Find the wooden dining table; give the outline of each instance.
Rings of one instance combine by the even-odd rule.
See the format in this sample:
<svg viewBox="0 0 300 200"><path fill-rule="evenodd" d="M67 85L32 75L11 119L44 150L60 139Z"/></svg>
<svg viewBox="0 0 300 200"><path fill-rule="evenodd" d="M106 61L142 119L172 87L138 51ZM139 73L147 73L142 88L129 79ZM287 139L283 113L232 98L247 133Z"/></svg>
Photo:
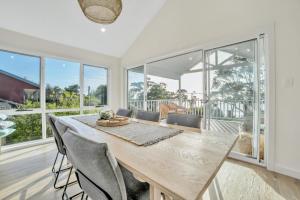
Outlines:
<svg viewBox="0 0 300 200"><path fill-rule="evenodd" d="M64 122L73 126L85 137L91 140L98 141L105 141L116 158L119 163L133 173L137 179L149 183L150 187L150 199L161 200L161 193L173 199L186 199L191 200L200 199L216 175L221 166L237 140L238 135L222 132L209 131L174 125L170 125L160 122L159 123L132 119L131 120L153 125L171 127L184 130L182 133L149 146L139 146L123 139L88 126L70 117L60 117Z"/></svg>

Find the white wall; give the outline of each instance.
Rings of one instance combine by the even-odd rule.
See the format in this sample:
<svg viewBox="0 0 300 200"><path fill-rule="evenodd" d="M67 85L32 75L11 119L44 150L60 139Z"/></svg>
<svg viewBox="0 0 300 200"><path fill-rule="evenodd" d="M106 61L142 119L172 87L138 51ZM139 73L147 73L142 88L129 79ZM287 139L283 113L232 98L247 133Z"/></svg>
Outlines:
<svg viewBox="0 0 300 200"><path fill-rule="evenodd" d="M275 24L275 38L276 86L276 121L275 150L274 154L275 162L275 170L292 176L300 178L300 131L298 123L300 123L300 61L300 0L191 0L168 0L158 14L144 30L122 59L122 66L128 66L143 63L145 59L162 55L210 42L235 35L241 34L242 35L247 34L247 30L253 30L266 25Z"/></svg>
<svg viewBox="0 0 300 200"><path fill-rule="evenodd" d="M81 49L60 44L29 36L4 29L0 29L0 49L8 50L38 55L42 55L68 59L80 62L97 66L104 66L110 68L110 91L109 102L111 106L114 110L118 108L121 102L120 97L120 59L113 57Z"/></svg>

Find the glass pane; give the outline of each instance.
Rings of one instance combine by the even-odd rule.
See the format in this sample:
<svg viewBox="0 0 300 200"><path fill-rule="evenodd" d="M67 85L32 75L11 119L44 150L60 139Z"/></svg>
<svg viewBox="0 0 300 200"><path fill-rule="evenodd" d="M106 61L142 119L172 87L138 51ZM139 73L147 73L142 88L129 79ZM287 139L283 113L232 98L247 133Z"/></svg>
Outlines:
<svg viewBox="0 0 300 200"><path fill-rule="evenodd" d="M165 118L169 112L174 112L195 115L202 115L203 81L203 54L202 50L199 50L175 56L157 61L147 64L147 110L156 112L160 112L161 118Z"/></svg>
<svg viewBox="0 0 300 200"><path fill-rule="evenodd" d="M84 65L84 106L94 106L107 105L107 80L108 74L107 69L103 68Z"/></svg>
<svg viewBox="0 0 300 200"><path fill-rule="evenodd" d="M256 71L257 65L256 50L257 42L255 39L250 41L244 42L219 48L208 51L205 52L206 64L208 68L208 88L209 94L208 114L210 129L226 132L239 132L240 138L233 150L251 157L257 158L257 145L255 124L256 100Z"/></svg>
<svg viewBox="0 0 300 200"><path fill-rule="evenodd" d="M64 116L79 115L80 113L80 111L69 111L65 112L60 112L50 113L56 116ZM47 126L46 132L47 138L50 137L52 137L53 136L51 128L47 120L47 123L46 128Z"/></svg>
<svg viewBox="0 0 300 200"><path fill-rule="evenodd" d="M0 134L10 134L6 137L2 138L2 144L4 145L8 145L23 142L40 139L42 138L42 129L41 114L29 114L25 115L16 115L8 116L8 117L5 121L7 122L5 127L0 129Z"/></svg>
<svg viewBox="0 0 300 200"><path fill-rule="evenodd" d="M90 110L85 110L84 109L83 114L96 114L100 112L100 110L98 109L94 109Z"/></svg>
<svg viewBox="0 0 300 200"><path fill-rule="evenodd" d="M134 111L138 110L142 110L144 106L144 66L140 66L140 67L133 68L128 70L127 73L127 79L128 81L127 86L128 90L127 94L128 104L128 108L134 110Z"/></svg>
<svg viewBox="0 0 300 200"><path fill-rule="evenodd" d="M0 51L0 110L16 109L39 108L40 106L40 58L38 57L31 56L20 54L4 51Z"/></svg>
<svg viewBox="0 0 300 200"><path fill-rule="evenodd" d="M80 64L78 63L61 60L45 58L45 72L46 94L46 105L47 109L75 108L79 108L80 104L79 102L80 100Z"/></svg>

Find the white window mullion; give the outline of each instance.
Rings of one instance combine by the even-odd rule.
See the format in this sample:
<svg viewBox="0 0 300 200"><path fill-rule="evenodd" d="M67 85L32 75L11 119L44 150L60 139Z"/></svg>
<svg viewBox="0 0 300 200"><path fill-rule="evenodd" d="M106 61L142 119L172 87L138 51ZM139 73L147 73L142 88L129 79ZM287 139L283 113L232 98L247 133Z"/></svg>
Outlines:
<svg viewBox="0 0 300 200"><path fill-rule="evenodd" d="M47 135L46 134L47 129L46 124L46 99L45 82L45 58L43 57L41 57L40 76L40 103L41 107L42 121L42 138L45 139L46 139Z"/></svg>
<svg viewBox="0 0 300 200"><path fill-rule="evenodd" d="M144 64L144 110L147 111L147 64Z"/></svg>
<svg viewBox="0 0 300 200"><path fill-rule="evenodd" d="M84 95L83 97L84 89L84 67L82 63L80 65L80 114L83 114L84 104Z"/></svg>

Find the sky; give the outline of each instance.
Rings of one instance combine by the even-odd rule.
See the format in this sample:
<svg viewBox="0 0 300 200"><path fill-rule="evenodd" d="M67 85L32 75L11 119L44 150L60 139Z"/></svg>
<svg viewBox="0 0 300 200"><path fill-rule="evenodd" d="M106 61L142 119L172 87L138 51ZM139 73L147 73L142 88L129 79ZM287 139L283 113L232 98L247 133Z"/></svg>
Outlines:
<svg viewBox="0 0 300 200"><path fill-rule="evenodd" d="M0 51L0 69L35 83L38 84L40 83L40 58L38 57L31 56L13 53L4 51ZM54 86L58 86L64 88L70 85L78 84L79 86L80 80L80 63L72 62L68 61L49 58L45 58L45 83ZM107 82L107 70L103 68L98 68L90 66L84 66L84 72L85 80L84 78L85 93L87 89L90 85L92 90L95 90L98 86Z"/></svg>
<svg viewBox="0 0 300 200"><path fill-rule="evenodd" d="M0 51L0 70L2 70L28 80L37 84L41 83L40 82L40 67L39 69L40 64L40 60L38 57L19 55L21 54L16 54L4 51Z"/></svg>

